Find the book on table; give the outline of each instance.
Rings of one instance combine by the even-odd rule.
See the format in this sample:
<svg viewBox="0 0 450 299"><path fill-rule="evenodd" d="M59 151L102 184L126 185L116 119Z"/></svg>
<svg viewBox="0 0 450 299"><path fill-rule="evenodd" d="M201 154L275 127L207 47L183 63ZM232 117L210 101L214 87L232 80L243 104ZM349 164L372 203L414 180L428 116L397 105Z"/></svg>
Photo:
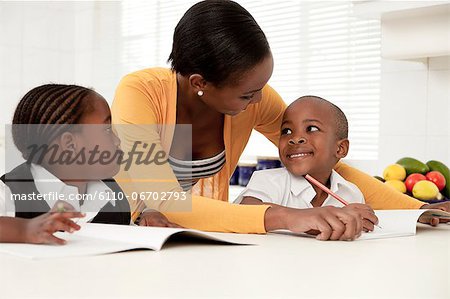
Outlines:
<svg viewBox="0 0 450 299"><path fill-rule="evenodd" d="M32 259L40 259L64 257L85 256L120 252L138 249L148 249L158 251L162 249L164 244L171 239L180 239L191 242L211 242L224 244L245 245L253 245L252 243L248 243L245 236L241 234L221 233L209 233L198 230L179 228L151 227L87 223L82 223L80 230L71 234L63 232L56 232L56 236L64 239L68 242L64 245L21 244L15 243L0 243L0 253L5 253Z"/></svg>
<svg viewBox="0 0 450 299"><path fill-rule="evenodd" d="M62 246L56 245L40 245L30 244L0 243L0 252L33 259L39 259L96 255L120 252L138 249L148 249L159 251L169 239L188 238L192 241L198 242L199 240L217 242L224 244L247 245L254 245L246 234L213 233L181 228L166 228L102 224L83 223L80 230L72 234L59 232L55 236L67 239L67 244ZM379 227L375 227L374 231L362 234L358 240L364 240L411 236L416 235L416 227L418 219L425 221L433 217L450 220L450 213L439 210L427 210L376 210L375 212L379 219ZM305 234L299 234L284 230L277 230L272 233L285 234L299 236L312 236Z"/></svg>

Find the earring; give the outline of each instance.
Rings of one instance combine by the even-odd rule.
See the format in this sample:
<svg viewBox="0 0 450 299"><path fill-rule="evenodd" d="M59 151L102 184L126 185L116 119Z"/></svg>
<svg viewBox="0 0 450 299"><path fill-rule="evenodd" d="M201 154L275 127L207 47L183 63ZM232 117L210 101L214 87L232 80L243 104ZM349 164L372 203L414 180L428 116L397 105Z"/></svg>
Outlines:
<svg viewBox="0 0 450 299"><path fill-rule="evenodd" d="M200 89L197 93L197 95L201 97L202 95L203 97L204 92L201 90Z"/></svg>

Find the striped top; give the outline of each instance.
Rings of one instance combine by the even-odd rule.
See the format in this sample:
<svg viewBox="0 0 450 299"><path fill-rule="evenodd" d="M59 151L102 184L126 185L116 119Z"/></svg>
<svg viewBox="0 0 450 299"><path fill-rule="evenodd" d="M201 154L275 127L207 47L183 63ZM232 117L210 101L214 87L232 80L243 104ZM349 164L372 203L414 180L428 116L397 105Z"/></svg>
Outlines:
<svg viewBox="0 0 450 299"><path fill-rule="evenodd" d="M201 179L213 176L220 171L223 167L226 161L225 154L225 150L213 157L199 160L187 161L177 159L170 156L168 160L170 164L179 183L184 191L188 191Z"/></svg>

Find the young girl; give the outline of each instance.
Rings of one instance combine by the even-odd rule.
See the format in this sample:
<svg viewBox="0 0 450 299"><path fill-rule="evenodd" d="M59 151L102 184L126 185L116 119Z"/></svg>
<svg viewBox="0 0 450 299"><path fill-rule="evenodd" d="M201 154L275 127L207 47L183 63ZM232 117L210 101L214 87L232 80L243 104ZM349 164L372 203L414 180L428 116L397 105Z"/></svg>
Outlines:
<svg viewBox="0 0 450 299"><path fill-rule="evenodd" d="M12 219L4 217L0 218L0 241L42 243L62 243L52 235L56 230L72 231L80 228L70 218L82 216L77 210L87 215L81 221L130 225L130 209L126 197L117 195L123 192L112 178L119 170L120 142L111 129L111 117L109 107L104 98L92 90L81 86L56 84L48 84L34 88L25 95L16 108L13 121L12 134L14 143L26 161L1 177L0 188L5 190L0 193L0 201L4 207L0 212L0 216L7 215L25 219ZM56 213L55 206L60 200L64 201L66 209L73 210L68 213ZM45 231L45 238L34 237ZM105 163L106 156L115 158Z"/></svg>

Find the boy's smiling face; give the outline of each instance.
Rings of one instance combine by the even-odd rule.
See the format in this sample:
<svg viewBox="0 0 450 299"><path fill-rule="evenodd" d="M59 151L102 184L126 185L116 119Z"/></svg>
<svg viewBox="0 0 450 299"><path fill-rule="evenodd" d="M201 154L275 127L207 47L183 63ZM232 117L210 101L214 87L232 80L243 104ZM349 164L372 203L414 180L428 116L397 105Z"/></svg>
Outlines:
<svg viewBox="0 0 450 299"><path fill-rule="evenodd" d="M286 110L283 119L279 144L279 155L281 160L289 172L297 176L302 176L308 174L322 181L328 179L332 169L339 159L345 157L348 151L348 139L338 139L337 135L336 118L334 109L328 104L312 98L305 98L292 103Z"/></svg>

